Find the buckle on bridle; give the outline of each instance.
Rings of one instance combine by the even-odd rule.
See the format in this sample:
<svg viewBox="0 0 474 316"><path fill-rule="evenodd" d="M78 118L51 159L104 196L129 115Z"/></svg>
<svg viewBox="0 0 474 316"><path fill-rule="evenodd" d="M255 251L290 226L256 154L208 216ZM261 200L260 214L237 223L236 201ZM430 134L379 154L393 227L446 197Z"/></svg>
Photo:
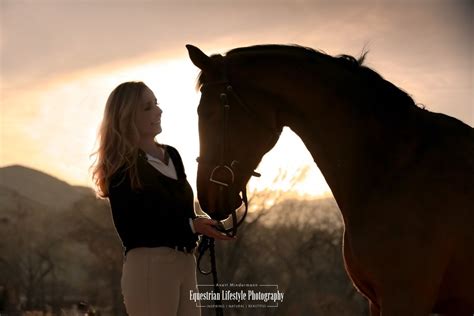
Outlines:
<svg viewBox="0 0 474 316"><path fill-rule="evenodd" d="M235 177L232 168L226 165L218 165L212 170L209 181L213 183L215 183L222 186L229 187L232 183L233 185ZM213 178L216 171L220 169L220 168L224 168L224 170L227 170L231 176L231 181L230 183L226 183L215 179Z"/></svg>

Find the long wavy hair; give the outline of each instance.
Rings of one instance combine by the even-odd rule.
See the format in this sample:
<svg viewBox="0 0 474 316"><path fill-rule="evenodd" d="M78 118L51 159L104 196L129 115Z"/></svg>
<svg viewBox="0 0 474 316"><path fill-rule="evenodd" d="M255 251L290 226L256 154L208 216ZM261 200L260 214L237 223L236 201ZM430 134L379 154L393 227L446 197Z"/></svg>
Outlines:
<svg viewBox="0 0 474 316"><path fill-rule="evenodd" d="M91 166L92 170L92 179L95 185L96 195L101 198L105 198L109 196L109 185L111 176L120 169L124 167L128 174L131 183L131 187L134 191L143 187L138 176L137 166L139 131L135 124L136 113L142 100L143 93L148 87L142 82L125 82L116 87L111 93L107 100L102 121L98 132L97 139L99 143L98 149L90 155L97 157Z"/></svg>

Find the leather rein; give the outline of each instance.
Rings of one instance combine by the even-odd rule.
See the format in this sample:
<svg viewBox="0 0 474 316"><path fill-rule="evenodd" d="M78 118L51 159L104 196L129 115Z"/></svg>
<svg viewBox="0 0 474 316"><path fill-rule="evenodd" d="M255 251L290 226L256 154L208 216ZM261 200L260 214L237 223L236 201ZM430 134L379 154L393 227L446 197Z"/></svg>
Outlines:
<svg viewBox="0 0 474 316"><path fill-rule="evenodd" d="M250 108L246 104L235 91L228 80L223 80L204 84L203 86L220 85L224 85L225 89L219 96L223 111L222 130L220 148L220 155L218 163L211 161L204 160L199 157L197 159L198 164L208 165L213 168L209 178L209 182L219 185L219 191L220 197L218 200L223 207L225 198L230 199L233 193L242 194L241 199L245 206L245 210L242 218L238 221L237 212L238 208L232 210L231 214L232 218L232 228L226 228L222 221L218 221L217 229L227 235L232 237L236 236L238 227L243 223L248 211L248 201L246 191L246 187L238 188L237 192L232 190L234 185L235 175L237 171L248 171L253 169L245 168L245 165L233 158L230 163L226 159L227 147L229 144L229 120L231 107L228 98L229 93L236 100L238 105L243 109L263 127L272 131L272 137L279 137L281 132L278 128L274 128L262 123L257 113ZM197 266L200 273L207 275L212 273L214 289L215 293L220 292L218 284L214 245L216 240L204 235L202 238L198 248L199 255L197 261ZM208 249L210 253L211 270L207 271L202 270L200 265L202 257ZM216 300L216 315L223 315L222 304L221 300ZM228 181L216 178L216 172L222 172L228 176ZM251 176L261 177L261 175L255 171L251 171Z"/></svg>

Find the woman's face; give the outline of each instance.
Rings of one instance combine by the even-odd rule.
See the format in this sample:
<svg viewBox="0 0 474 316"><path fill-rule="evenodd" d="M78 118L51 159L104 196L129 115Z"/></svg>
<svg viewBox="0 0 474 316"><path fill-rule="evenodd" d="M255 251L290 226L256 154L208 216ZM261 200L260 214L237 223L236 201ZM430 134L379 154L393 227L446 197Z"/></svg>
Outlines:
<svg viewBox="0 0 474 316"><path fill-rule="evenodd" d="M141 137L154 137L162 131L161 124L161 120L162 110L158 105L157 100L153 92L149 88L145 88L142 97L142 101L139 105L136 113L135 124L139 131Z"/></svg>

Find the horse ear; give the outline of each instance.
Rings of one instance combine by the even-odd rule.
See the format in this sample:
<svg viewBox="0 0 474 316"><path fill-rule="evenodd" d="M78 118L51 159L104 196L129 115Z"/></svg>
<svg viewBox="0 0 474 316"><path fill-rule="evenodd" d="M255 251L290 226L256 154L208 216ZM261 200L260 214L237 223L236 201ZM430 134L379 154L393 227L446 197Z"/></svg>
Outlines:
<svg viewBox="0 0 474 316"><path fill-rule="evenodd" d="M198 48L192 45L188 44L186 47L188 51L189 56L194 65L204 71L208 70L211 66L211 61L210 57L209 57Z"/></svg>

